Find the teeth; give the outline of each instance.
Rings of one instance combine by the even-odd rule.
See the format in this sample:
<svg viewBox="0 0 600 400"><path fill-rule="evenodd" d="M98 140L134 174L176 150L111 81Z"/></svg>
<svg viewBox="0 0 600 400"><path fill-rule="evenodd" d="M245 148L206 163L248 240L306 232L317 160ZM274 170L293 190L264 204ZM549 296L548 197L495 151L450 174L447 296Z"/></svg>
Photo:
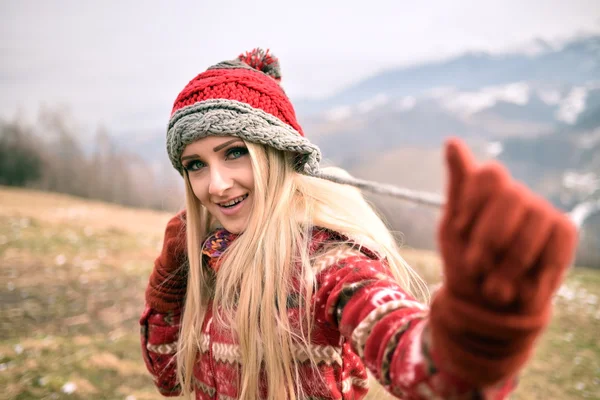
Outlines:
<svg viewBox="0 0 600 400"><path fill-rule="evenodd" d="M241 196L226 203L222 203L219 205L226 207L234 205L242 201L245 197L245 195L243 196Z"/></svg>

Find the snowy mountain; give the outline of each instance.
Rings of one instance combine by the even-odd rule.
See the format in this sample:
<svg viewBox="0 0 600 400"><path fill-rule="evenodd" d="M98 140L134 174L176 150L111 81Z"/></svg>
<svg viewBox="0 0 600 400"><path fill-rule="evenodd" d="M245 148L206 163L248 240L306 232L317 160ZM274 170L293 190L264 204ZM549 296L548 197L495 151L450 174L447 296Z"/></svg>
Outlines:
<svg viewBox="0 0 600 400"><path fill-rule="evenodd" d="M355 84L327 99L316 101L296 101L300 115L307 115L324 109L344 105L354 105L381 95L391 98L400 98L406 96L418 96L437 88L449 88L461 92L469 92L478 91L482 88L501 86L517 82L536 82L555 86L560 85L575 87L600 78L600 36L592 36L573 40L557 50L540 41L540 51L534 54L515 54L493 55L485 53L470 53L448 60L385 71ZM552 103L552 95L549 98Z"/></svg>
<svg viewBox="0 0 600 400"><path fill-rule="evenodd" d="M297 102L297 111L308 135L321 146L326 158L360 173L360 166L384 158L382 154L402 148L438 149L445 138L451 135L461 136L479 149L482 157L498 157L521 179L557 204L566 208L572 207L575 200L564 194L573 191L562 184L564 174L573 173L599 175L600 168L597 135L600 107L600 35L575 40L558 49L547 46L535 55L515 54L499 55L469 54L446 61L386 71L356 84L327 99Z"/></svg>

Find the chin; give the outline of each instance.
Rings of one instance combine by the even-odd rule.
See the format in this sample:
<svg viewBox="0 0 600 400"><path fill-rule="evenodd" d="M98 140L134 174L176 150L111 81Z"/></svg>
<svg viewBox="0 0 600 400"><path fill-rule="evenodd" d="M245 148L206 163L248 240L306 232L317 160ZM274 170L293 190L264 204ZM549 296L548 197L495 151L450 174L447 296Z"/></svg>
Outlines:
<svg viewBox="0 0 600 400"><path fill-rule="evenodd" d="M221 225L229 232L233 234L240 234L244 232L247 226L247 223L226 223Z"/></svg>

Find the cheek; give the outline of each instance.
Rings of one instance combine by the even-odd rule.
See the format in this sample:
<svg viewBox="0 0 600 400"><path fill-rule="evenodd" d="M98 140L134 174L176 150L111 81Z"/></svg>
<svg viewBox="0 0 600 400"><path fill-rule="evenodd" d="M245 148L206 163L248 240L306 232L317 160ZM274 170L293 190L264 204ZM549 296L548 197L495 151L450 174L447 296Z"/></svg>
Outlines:
<svg viewBox="0 0 600 400"><path fill-rule="evenodd" d="M208 189L205 183L200 179L190 179L190 184L192 188L192 190L195 196L202 204L202 205L206 205L206 203L208 199Z"/></svg>
<svg viewBox="0 0 600 400"><path fill-rule="evenodd" d="M254 174L251 165L250 165L245 169L244 174L244 180L243 178L244 186L248 189L254 189Z"/></svg>
<svg viewBox="0 0 600 400"><path fill-rule="evenodd" d="M250 173L247 178L246 181L246 187L249 189L253 190L254 188L254 175L251 173Z"/></svg>

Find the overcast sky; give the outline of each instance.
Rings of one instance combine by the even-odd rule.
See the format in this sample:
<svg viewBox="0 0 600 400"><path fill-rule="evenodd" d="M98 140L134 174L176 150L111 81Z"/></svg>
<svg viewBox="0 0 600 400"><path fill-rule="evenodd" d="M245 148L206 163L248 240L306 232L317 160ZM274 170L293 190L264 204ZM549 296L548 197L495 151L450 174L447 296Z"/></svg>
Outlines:
<svg viewBox="0 0 600 400"><path fill-rule="evenodd" d="M258 46L270 49L281 59L284 88L292 98L325 96L383 69L447 57L470 50L500 52L529 49L536 37L555 43L576 35L600 32L600 0L507 0L473 1L466 0L404 1L307 0L301 1L235 1L231 0L195 1L58 1L0 0L0 117L13 116L18 109L26 113L35 112L41 103L68 105L75 117L89 124L101 123L121 129L136 127L155 126L157 120L166 122L175 96L191 78L216 62L233 58L241 52Z"/></svg>

